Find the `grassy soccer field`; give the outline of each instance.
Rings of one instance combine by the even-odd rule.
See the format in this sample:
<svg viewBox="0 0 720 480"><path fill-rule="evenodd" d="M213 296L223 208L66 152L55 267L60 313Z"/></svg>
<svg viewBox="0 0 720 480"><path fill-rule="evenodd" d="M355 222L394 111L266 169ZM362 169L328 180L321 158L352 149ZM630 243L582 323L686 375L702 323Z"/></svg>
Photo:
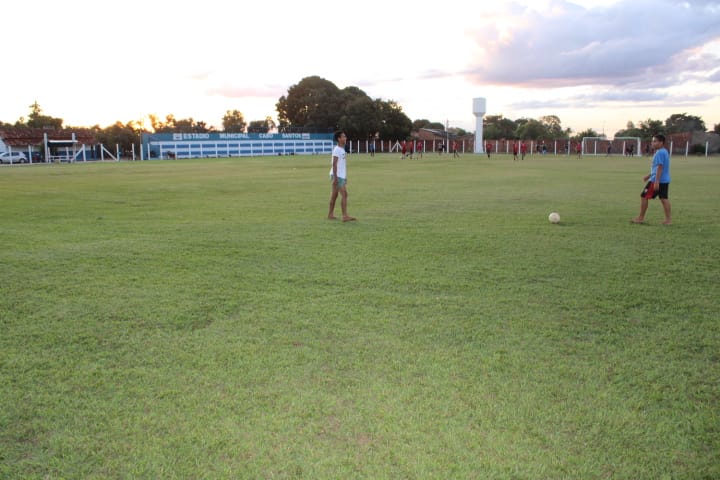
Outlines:
<svg viewBox="0 0 720 480"><path fill-rule="evenodd" d="M424 160L400 161L395 155L348 157L350 212L359 222L327 221L329 158L324 156L168 161L0 168L0 479L203 478L344 478L691 479L720 477L720 206L717 190L719 159L675 157L672 166L673 227L661 227L662 207L652 201L646 225L631 225L650 159L533 156L520 163L507 156L425 156ZM551 226L546 215L560 211L562 223Z"/></svg>

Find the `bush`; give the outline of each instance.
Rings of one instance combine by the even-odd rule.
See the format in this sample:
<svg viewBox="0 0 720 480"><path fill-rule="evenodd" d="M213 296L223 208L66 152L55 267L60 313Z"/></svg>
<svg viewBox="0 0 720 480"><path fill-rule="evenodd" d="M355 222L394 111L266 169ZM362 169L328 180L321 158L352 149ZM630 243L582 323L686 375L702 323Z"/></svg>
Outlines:
<svg viewBox="0 0 720 480"><path fill-rule="evenodd" d="M701 144L692 144L690 148L690 153L693 154L699 155L703 155L706 153L706 149L705 145Z"/></svg>

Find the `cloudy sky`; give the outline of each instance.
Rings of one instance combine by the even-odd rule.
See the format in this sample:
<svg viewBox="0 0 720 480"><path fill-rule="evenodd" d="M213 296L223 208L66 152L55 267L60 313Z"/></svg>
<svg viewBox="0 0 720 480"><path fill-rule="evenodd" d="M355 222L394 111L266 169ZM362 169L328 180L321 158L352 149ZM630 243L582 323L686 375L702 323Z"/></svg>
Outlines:
<svg viewBox="0 0 720 480"><path fill-rule="evenodd" d="M0 95L0 120L11 123L28 114L30 105L37 100L45 114L63 118L66 125L89 126L141 120L151 114L195 119L219 127L226 110L239 109L248 121L276 117L275 102L306 76L319 75L341 87L358 86L372 97L397 101L411 119L426 118L473 130L472 97L486 97L487 113L512 119L559 115L564 127L578 131L590 128L611 135L630 120L665 119L675 112L701 116L709 128L720 121L720 0L574 0L416 1L411 3L374 0L335 2L323 0L252 2L166 0L84 1L28 0L4 5L0 30L5 40Z"/></svg>

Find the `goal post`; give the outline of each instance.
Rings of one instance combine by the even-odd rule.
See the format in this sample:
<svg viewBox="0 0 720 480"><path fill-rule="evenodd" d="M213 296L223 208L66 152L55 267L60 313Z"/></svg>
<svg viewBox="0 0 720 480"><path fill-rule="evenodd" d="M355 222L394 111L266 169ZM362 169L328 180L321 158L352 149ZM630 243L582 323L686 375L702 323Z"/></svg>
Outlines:
<svg viewBox="0 0 720 480"><path fill-rule="evenodd" d="M636 156L641 156L641 141L640 137L616 137L611 140L605 137L582 137L582 155L608 156L613 155Z"/></svg>
<svg viewBox="0 0 720 480"><path fill-rule="evenodd" d="M582 155L605 155L608 151L608 147L611 143L607 138L603 137L583 137L581 142L582 150Z"/></svg>

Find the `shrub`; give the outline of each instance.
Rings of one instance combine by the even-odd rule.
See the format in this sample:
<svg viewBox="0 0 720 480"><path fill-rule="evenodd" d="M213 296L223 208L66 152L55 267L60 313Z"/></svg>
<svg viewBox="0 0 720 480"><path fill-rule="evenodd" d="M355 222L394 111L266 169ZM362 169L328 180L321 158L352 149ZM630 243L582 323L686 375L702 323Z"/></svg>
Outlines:
<svg viewBox="0 0 720 480"><path fill-rule="evenodd" d="M704 155L706 151L706 149L705 145L701 144L692 144L690 148L690 153L693 154L700 155Z"/></svg>

